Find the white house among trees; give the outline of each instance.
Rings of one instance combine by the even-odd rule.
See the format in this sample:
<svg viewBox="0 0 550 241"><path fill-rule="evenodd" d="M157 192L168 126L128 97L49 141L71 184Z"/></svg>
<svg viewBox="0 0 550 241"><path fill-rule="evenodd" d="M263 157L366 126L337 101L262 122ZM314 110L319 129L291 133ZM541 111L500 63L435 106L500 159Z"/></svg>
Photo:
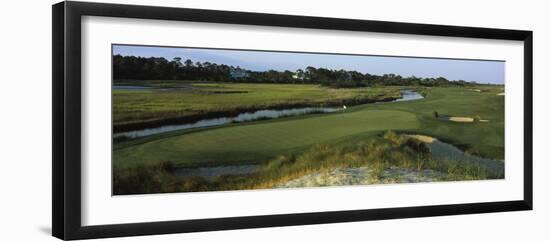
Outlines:
<svg viewBox="0 0 550 241"><path fill-rule="evenodd" d="M230 71L230 76L235 79L243 78L248 77L248 74L246 70L242 69L239 67L235 68L231 68Z"/></svg>

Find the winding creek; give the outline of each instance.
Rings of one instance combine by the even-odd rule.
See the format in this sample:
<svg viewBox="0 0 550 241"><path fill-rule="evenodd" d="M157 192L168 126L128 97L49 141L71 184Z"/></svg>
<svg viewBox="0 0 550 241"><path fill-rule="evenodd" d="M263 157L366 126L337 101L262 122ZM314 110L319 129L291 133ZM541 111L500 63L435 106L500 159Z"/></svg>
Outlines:
<svg viewBox="0 0 550 241"><path fill-rule="evenodd" d="M244 112L234 117L229 117L213 118L201 120L194 123L174 125L167 125L158 127L124 132L114 133L112 138L127 138L131 139L136 138L179 130L183 130L197 128L219 126L224 124L246 122L264 119L275 119L285 117L313 114L332 113L343 109L342 108L332 107L305 107L303 108L293 108L277 110L275 109L267 109L250 112ZM425 98L420 94L411 90L401 90L402 97L394 101L396 102L403 101L411 101ZM152 87L128 86L119 86L117 88L134 89L146 89ZM113 86L114 89L117 86Z"/></svg>
<svg viewBox="0 0 550 241"><path fill-rule="evenodd" d="M393 101L396 102L409 101L422 99L424 98L420 93L410 90L402 90L401 93L402 97Z"/></svg>
<svg viewBox="0 0 550 241"><path fill-rule="evenodd" d="M218 126L231 123L242 122L247 122L264 119L272 119L311 114L317 114L330 113L343 110L342 108L334 107L305 107L303 108L292 108L279 110L271 109L267 109L250 112L244 112L232 117L226 117L206 119L198 121L194 123L175 125L169 125L125 132L116 133L112 134L114 138L136 138L179 130L197 128ZM172 174L183 177L199 177L207 179L211 179L223 175L240 175L251 174L258 171L263 166L258 163L253 165L231 165L204 167L187 167L177 168ZM401 90L402 97L393 102L418 100L425 98L420 94L411 90ZM137 86L113 86L113 89L129 89L133 90L150 89L155 87Z"/></svg>
<svg viewBox="0 0 550 241"><path fill-rule="evenodd" d="M132 139L156 134L188 129L217 126L233 123L247 122L265 119L273 119L301 115L330 113L343 110L341 107L303 107L305 108L273 109L266 109L249 112L244 112L232 117L227 117L204 119L194 123L162 126L158 127L118 133L114 133L113 138L123 137ZM367 183L371 170L363 168L339 168L331 171L330 178L326 177L327 173L315 173L301 177L283 184L279 187L297 187L313 185L341 185L341 183L356 184L363 184ZM453 161L462 162L477 163L487 168L496 173L504 173L504 166L502 161L486 159L465 154L463 151L451 145L430 137L415 136L411 135L411 137L419 138L426 142L432 151L435 158L443 158ZM199 177L207 179L213 179L219 176L226 175L241 175L252 174L260 170L264 166L260 164L246 165L229 165L198 167L183 167L175 169L173 174L182 177ZM429 181L433 179L437 179L438 173L430 170L418 171L403 170L399 168L395 168L385 171L388 176L394 176L395 172L399 172L403 179L399 182L418 182ZM402 97L392 102L411 101L425 98L420 94L411 90L401 90ZM160 88L141 86L113 86L113 90L118 88L136 90L155 88L156 90Z"/></svg>
<svg viewBox="0 0 550 241"><path fill-rule="evenodd" d="M338 111L340 108L318 107L306 107L304 108L296 108L279 110L269 109L260 110L252 112L245 112L240 114L235 117L226 117L206 119L198 121L194 123L175 125L169 125L153 128L118 133L114 133L113 137L116 138L122 137L131 138L135 138L168 132L196 128L218 126L231 123L240 122L246 122L264 119L274 119L278 118L316 113L328 113Z"/></svg>

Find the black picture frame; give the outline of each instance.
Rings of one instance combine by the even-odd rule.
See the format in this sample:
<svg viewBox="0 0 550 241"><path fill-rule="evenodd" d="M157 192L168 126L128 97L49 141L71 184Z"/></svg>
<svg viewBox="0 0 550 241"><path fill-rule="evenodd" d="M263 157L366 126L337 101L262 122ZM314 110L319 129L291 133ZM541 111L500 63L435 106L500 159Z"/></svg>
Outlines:
<svg viewBox="0 0 550 241"><path fill-rule="evenodd" d="M53 161L52 230L53 236L63 239L80 239L206 231L330 223L435 216L526 210L532 210L533 199L532 178L532 80L533 53L532 31L451 26L330 18L192 9L81 2L61 2L52 6L53 14L53 43L52 48L53 78L53 152ZM95 16L184 21L306 28L334 30L342 30L405 34L460 37L524 41L524 190L523 199L498 202L471 203L412 207L359 210L255 216L155 222L141 222L136 219L136 223L92 226L82 226L81 221L81 78L81 16Z"/></svg>

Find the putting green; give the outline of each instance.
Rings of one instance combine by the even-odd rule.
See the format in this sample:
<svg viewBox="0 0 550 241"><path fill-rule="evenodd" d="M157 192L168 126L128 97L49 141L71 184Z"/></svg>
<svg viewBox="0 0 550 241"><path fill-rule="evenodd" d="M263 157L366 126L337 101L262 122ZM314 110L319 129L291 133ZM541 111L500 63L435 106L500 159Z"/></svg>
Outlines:
<svg viewBox="0 0 550 241"><path fill-rule="evenodd" d="M234 125L227 127L211 129L169 137L160 137L147 142L129 146L115 150L113 154L116 165L133 165L139 163L151 164L163 161L171 161L178 165L197 165L241 163L257 163L274 157L280 154L301 150L314 144L333 141L362 133L390 130L418 129L420 125L415 114L406 111L392 110L363 110L353 112L345 112L285 119L249 124Z"/></svg>

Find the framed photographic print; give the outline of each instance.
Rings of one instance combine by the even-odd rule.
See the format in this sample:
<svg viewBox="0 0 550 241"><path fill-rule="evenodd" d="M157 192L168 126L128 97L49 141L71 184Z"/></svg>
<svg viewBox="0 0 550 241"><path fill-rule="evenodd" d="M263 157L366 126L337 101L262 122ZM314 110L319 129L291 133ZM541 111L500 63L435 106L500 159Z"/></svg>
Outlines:
<svg viewBox="0 0 550 241"><path fill-rule="evenodd" d="M78 2L68 1L53 5L53 235L62 239L78 239L327 223L524 210L532 210L532 31L527 31L238 12Z"/></svg>

